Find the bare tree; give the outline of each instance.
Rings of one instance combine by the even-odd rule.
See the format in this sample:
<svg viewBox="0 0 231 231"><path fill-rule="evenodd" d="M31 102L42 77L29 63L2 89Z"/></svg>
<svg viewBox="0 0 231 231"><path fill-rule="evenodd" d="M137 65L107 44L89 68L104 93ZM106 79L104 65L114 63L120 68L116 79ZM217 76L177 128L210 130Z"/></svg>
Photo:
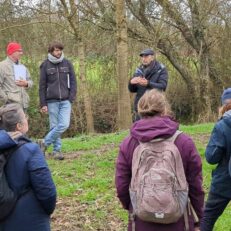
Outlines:
<svg viewBox="0 0 231 231"><path fill-rule="evenodd" d="M210 119L211 109L216 109L223 86L229 86L230 72L229 38L230 32L230 18L231 6L229 1L221 0L206 1L208 0L187 0L125 0L126 6L126 24L122 15L118 18L117 2L110 0L69 0L50 1L40 0L36 1L31 0L27 1L0 1L0 8L3 12L0 17L0 28L1 48L5 49L6 42L15 38L22 42L24 49L34 57L38 54L44 53L47 43L54 38L63 40L67 44L66 49L74 54L78 48L78 55L82 54L81 61L85 59L85 52L93 57L104 56L113 62L115 50L117 55L117 65L126 69L127 61L126 41L133 50L128 50L131 54L139 47L150 46L156 49L167 58L178 73L174 72L178 79L184 82L189 96L187 100L192 116L198 116L204 120ZM119 107L124 107L123 102L130 102L126 87L127 75L123 80L122 76L128 71L122 71L117 67L119 94L122 98L118 100L118 128L124 126L120 124L123 119L122 113L127 110ZM88 117L88 132L93 126L93 120L91 100L88 90L84 63L80 67L81 85L84 89L84 110L92 116ZM113 40L117 30L117 43ZM128 31L128 39L123 33ZM107 78L107 72L105 72L105 78Z"/></svg>
<svg viewBox="0 0 231 231"><path fill-rule="evenodd" d="M117 28L116 32L117 38L117 67L118 89L118 120L117 125L119 129L126 129L130 127L131 123L131 107L129 95L127 87L128 81L128 46L127 29L127 25L125 11L125 4L124 0L117 0L115 1L116 9L116 22Z"/></svg>
<svg viewBox="0 0 231 231"><path fill-rule="evenodd" d="M79 20L78 7L74 0L60 0L64 10L64 15L67 20L68 20L70 28L72 29L76 40L76 42L79 46L80 64L80 78L82 86L84 100L85 110L87 125L87 132L94 132L94 125L92 109L91 104L91 100L88 89L87 88L86 78L85 63L85 48L83 40L83 36L80 32L80 24Z"/></svg>
<svg viewBox="0 0 231 231"><path fill-rule="evenodd" d="M128 6L132 14L135 18L142 26L143 30L135 28L130 28L130 36L137 37L144 42L148 44L152 44L160 49L158 50L167 57L171 63L178 71L181 75L188 88L189 93L193 96L191 99L191 104L194 112L198 110L205 120L210 118L211 113L211 95L215 88L210 88L212 82L219 95L223 85L223 84L216 71L214 57L211 53L211 48L215 45L208 32L210 27L209 19L211 19L212 10L218 5L214 1L206 5L204 1L191 0L177 1L163 0L136 1L126 0ZM183 59L188 59L183 53L188 46L191 49L192 61L189 63ZM194 62L194 68L191 67Z"/></svg>

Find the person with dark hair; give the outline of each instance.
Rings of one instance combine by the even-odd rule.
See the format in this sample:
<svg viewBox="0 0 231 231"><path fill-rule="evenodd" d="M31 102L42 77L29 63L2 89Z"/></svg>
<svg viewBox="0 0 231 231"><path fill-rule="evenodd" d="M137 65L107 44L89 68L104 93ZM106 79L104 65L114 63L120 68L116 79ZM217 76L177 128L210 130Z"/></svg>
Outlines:
<svg viewBox="0 0 231 231"><path fill-rule="evenodd" d="M56 188L52 179L51 174L43 154L38 145L30 140L25 136L28 130L28 118L19 104L8 104L0 107L0 152L8 151L12 149L14 150L9 157L5 167L5 172L7 180L11 189L19 196L15 206L13 210L6 219L0 221L0 230L5 231L11 231L15 230L20 231L50 231L50 216L54 211L56 203ZM21 144L16 150L15 147L21 143Z"/></svg>
<svg viewBox="0 0 231 231"><path fill-rule="evenodd" d="M48 48L48 53L52 54L56 48L57 49L58 49L62 51L64 48L63 44L59 42L55 41L51 43Z"/></svg>
<svg viewBox="0 0 231 231"><path fill-rule="evenodd" d="M142 96L147 90L155 89L159 89L161 91L165 91L167 87L168 79L168 73L166 67L161 63L156 60L154 51L151 48L143 50L140 54L141 60L141 64L136 70L132 77L129 81L128 87L129 91L136 94L134 102L134 113L135 117L134 120L136 121L140 119L140 117L137 112L137 105L139 100Z"/></svg>
<svg viewBox="0 0 231 231"><path fill-rule="evenodd" d="M207 201L205 206L204 215L201 222L201 231L212 231L217 219L221 216L231 199L231 148L231 88L226 88L221 97L221 103L222 105L219 109L219 114L220 118L215 125L212 132L207 146L205 152L205 156L208 163L216 166L212 173L212 180L209 192Z"/></svg>
<svg viewBox="0 0 231 231"><path fill-rule="evenodd" d="M64 47L60 42L54 42L49 45L48 50L48 58L41 64L40 69L40 75L39 92L41 111L43 113L49 113L50 131L46 135L42 144L45 151L49 145L53 145L53 150L52 155L54 159L63 160L64 157L61 151L61 137L62 133L66 131L70 124L71 109L72 107L71 105L74 101L76 97L77 88L75 72L72 63L64 57L63 51Z"/></svg>
<svg viewBox="0 0 231 231"><path fill-rule="evenodd" d="M128 210L129 218L128 231L134 230L139 231L183 231L188 223L189 231L199 231L199 226L200 220L203 214L204 196L202 185L202 162L197 150L192 139L187 135L181 132L176 138L174 143L179 151L183 164L186 180L188 184L188 195L199 221L196 221L191 210L188 214L188 222L183 216L176 222L168 224L163 224L144 221L137 216L133 217L133 209L131 201L131 195L129 192L129 188L133 174L133 166L132 165L134 153L139 144L148 142L157 139L167 139L173 136L179 128L179 124L173 119L173 114L164 93L156 89L153 89L145 93L138 102L138 112L141 117L142 118L134 123L130 131L130 135L121 142L119 153L116 164L116 171L115 180L117 192L117 195L124 209ZM153 185L153 191L157 190L156 185ZM152 194L149 190L150 198Z"/></svg>
<svg viewBox="0 0 231 231"><path fill-rule="evenodd" d="M23 108L25 112L29 105L29 97L26 90L32 87L33 83L31 79L30 74L28 70L24 65L19 62L21 57L23 54L22 46L16 42L10 42L7 46L6 54L7 52L7 58L0 63L0 106L9 103L19 103Z"/></svg>

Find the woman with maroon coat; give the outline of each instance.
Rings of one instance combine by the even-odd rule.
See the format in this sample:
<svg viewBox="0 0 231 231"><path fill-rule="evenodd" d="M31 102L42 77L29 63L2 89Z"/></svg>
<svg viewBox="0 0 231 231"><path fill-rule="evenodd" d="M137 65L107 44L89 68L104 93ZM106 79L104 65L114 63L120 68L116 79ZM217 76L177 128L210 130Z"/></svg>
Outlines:
<svg viewBox="0 0 231 231"><path fill-rule="evenodd" d="M142 119L134 123L129 136L124 140L120 146L120 150L117 161L116 168L116 181L117 195L123 206L131 215L132 207L129 194L129 187L132 175L132 163L133 153L135 149L139 144L139 142L147 142L155 138L167 138L172 136L179 127L179 124L172 119L170 107L163 93L155 89L145 93L140 100L138 104L138 111L142 118ZM203 214L204 194L202 187L202 162L197 150L191 138L185 134L181 133L176 139L175 143L181 155L186 177L189 187L189 197L200 222L200 220ZM184 231L185 226L185 222L183 217L179 219L176 223L168 224L160 224L143 221L137 217L135 217L135 231ZM192 216L189 214L189 231L199 231L199 223L195 223ZM132 231L132 223L129 219L128 231Z"/></svg>

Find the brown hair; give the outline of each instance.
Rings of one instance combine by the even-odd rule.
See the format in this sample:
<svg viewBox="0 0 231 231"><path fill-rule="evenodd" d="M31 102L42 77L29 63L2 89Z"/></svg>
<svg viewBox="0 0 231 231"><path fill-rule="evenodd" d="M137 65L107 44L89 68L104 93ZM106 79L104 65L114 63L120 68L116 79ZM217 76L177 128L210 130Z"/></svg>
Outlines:
<svg viewBox="0 0 231 231"><path fill-rule="evenodd" d="M0 128L10 132L16 131L17 122L18 123L20 123L23 118L22 117L24 113L22 108L19 104L13 103L12 104L8 104L1 107L0 108Z"/></svg>
<svg viewBox="0 0 231 231"><path fill-rule="evenodd" d="M64 45L62 43L55 41L51 43L50 43L48 48L48 52L51 53L56 49L54 48L57 48L61 50L65 49L64 48Z"/></svg>
<svg viewBox="0 0 231 231"><path fill-rule="evenodd" d="M229 110L231 110L231 99L227 99L225 102L225 104L220 107L219 110L219 117L222 117L225 112Z"/></svg>
<svg viewBox="0 0 231 231"><path fill-rule="evenodd" d="M148 117L158 115L167 115L173 117L173 112L172 114L171 108L168 102L164 93L156 89L152 89L154 90L146 91L146 92L141 98L138 103L138 113L139 113L141 117Z"/></svg>

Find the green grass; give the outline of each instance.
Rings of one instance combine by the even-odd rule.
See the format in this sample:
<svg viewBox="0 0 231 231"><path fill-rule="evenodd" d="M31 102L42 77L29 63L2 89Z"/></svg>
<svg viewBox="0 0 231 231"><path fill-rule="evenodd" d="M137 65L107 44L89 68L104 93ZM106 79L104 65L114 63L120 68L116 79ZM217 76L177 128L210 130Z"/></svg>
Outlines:
<svg viewBox="0 0 231 231"><path fill-rule="evenodd" d="M113 144L117 144L121 141L123 137L127 135L129 133L126 131L122 131L124 132L120 132L108 134L102 134L84 135L78 136L74 138L68 139L64 139L63 146L63 151L66 152L80 151L80 150L84 151L89 150L94 151L94 149L98 149L99 148L103 145Z"/></svg>
<svg viewBox="0 0 231 231"><path fill-rule="evenodd" d="M63 151L67 157L63 162L48 160L49 165L51 169L53 177L57 187L59 197L59 201L52 224L53 231L60 230L75 230L110 230L125 231L127 222L127 213L121 207L116 195L114 183L115 163L118 153L118 147L121 141L128 135L128 131L118 132L119 133L105 134L83 135L70 139L63 139ZM180 129L191 136L194 140L197 148L203 160L203 166L204 188L206 193L208 193L211 179L211 172L214 167L206 163L204 156L205 148L214 124L203 124L187 126L180 126ZM229 205L218 221L214 230L217 231L231 230L231 220L230 222L231 209ZM61 218L62 222L58 223Z"/></svg>
<svg viewBox="0 0 231 231"><path fill-rule="evenodd" d="M193 125L187 126L189 125L180 125L180 130L181 130L190 135L201 134L210 134L210 133L212 130L214 126L214 123L205 123L203 124L199 124Z"/></svg>

